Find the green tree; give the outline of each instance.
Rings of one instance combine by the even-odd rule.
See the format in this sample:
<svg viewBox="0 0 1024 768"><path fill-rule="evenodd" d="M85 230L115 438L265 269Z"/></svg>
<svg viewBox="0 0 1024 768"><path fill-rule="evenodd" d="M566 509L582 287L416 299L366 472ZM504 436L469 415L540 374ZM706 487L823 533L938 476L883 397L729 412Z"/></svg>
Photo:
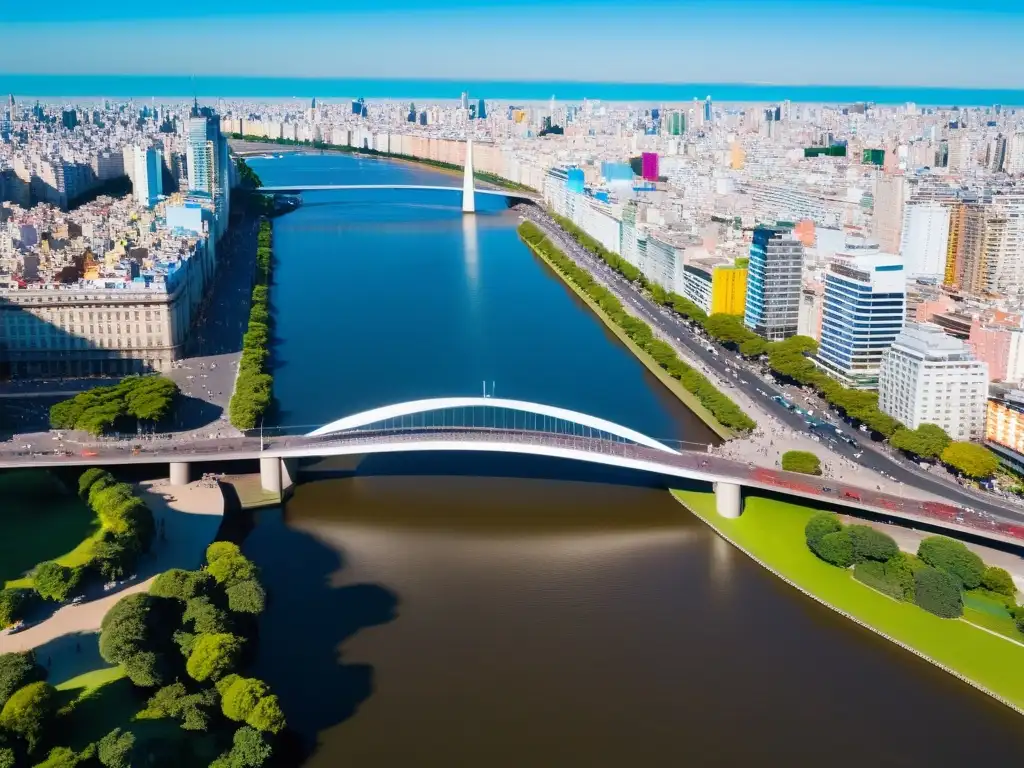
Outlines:
<svg viewBox="0 0 1024 768"><path fill-rule="evenodd" d="M230 622L227 612L219 608L207 597L195 597L188 601L182 618L183 625L190 628L196 634L218 634L227 632L230 628Z"/></svg>
<svg viewBox="0 0 1024 768"><path fill-rule="evenodd" d="M233 612L256 615L262 614L266 604L266 594L259 581L252 579L237 582L226 589L229 609Z"/></svg>
<svg viewBox="0 0 1024 768"><path fill-rule="evenodd" d="M14 652L0 654L0 710L5 705L14 692L31 683L45 680L46 672L35 660L34 652L28 651L26 652Z"/></svg>
<svg viewBox="0 0 1024 768"><path fill-rule="evenodd" d="M0 747L0 768L17 768L16 755L13 749L9 747Z"/></svg>
<svg viewBox="0 0 1024 768"><path fill-rule="evenodd" d="M66 601L76 590L80 583L82 574L81 569L65 567L54 561L46 561L38 565L35 570L33 580L36 590L42 598L60 602Z"/></svg>
<svg viewBox="0 0 1024 768"><path fill-rule="evenodd" d="M210 768L259 768L267 763L272 755L272 747L261 732L248 726L242 726L234 733L232 749L212 763Z"/></svg>
<svg viewBox="0 0 1024 768"><path fill-rule="evenodd" d="M797 472L812 475L821 475L820 459L814 454L806 451L792 450L784 453L781 459L782 470Z"/></svg>
<svg viewBox="0 0 1024 768"><path fill-rule="evenodd" d="M929 536L920 542L917 555L924 563L948 573L954 577L964 589L974 589L981 584L985 568L984 564L980 557L971 551L961 542L943 536Z"/></svg>
<svg viewBox="0 0 1024 768"><path fill-rule="evenodd" d="M94 467L88 469L80 475L78 483L78 490L79 496L83 499L87 499L92 485L102 478L107 478L111 484L115 481L113 477L108 471L98 467Z"/></svg>
<svg viewBox="0 0 1024 768"><path fill-rule="evenodd" d="M257 575L256 566L242 554L233 554L220 557L208 564L208 571L217 583L227 587L243 581L253 580Z"/></svg>
<svg viewBox="0 0 1024 768"><path fill-rule="evenodd" d="M191 694L183 683L178 682L159 689L149 700L146 707L137 717L141 719L151 719L172 718L180 721L182 729L190 731L204 731L208 730L217 706L218 693L212 689L204 689Z"/></svg>
<svg viewBox="0 0 1024 768"><path fill-rule="evenodd" d="M137 759L135 752L136 739L132 732L116 728L98 741L98 755L100 763L106 768L132 768Z"/></svg>
<svg viewBox="0 0 1024 768"><path fill-rule="evenodd" d="M951 439L946 432L936 425L932 424L923 424L914 431L901 426L890 439L890 443L893 447L922 458L938 458L950 443Z"/></svg>
<svg viewBox="0 0 1024 768"><path fill-rule="evenodd" d="M208 573L203 571L193 571L176 568L172 568L156 577L149 590L150 594L157 596L172 598L185 602L197 597L209 595L213 582L212 576Z"/></svg>
<svg viewBox="0 0 1024 768"><path fill-rule="evenodd" d="M979 444L967 442L952 442L941 452L941 461L952 468L968 477L978 479L991 477L999 467L999 461L993 453Z"/></svg>
<svg viewBox="0 0 1024 768"><path fill-rule="evenodd" d="M186 665L186 670L190 677L200 682L209 680L214 682L235 669L240 659L244 641L239 637L226 633L197 635Z"/></svg>
<svg viewBox="0 0 1024 768"><path fill-rule="evenodd" d="M115 603L102 620L99 646L100 654L108 663L121 665L134 684L141 687L157 686L167 681L176 671L172 660L179 655L173 643L174 629L180 625L181 613L180 603L172 599L156 597L145 593L131 595Z"/></svg>
<svg viewBox="0 0 1024 768"><path fill-rule="evenodd" d="M846 529L827 534L821 537L811 548L814 553L823 560L840 568L847 568L854 563L854 551L851 539Z"/></svg>
<svg viewBox="0 0 1024 768"><path fill-rule="evenodd" d="M899 549L895 541L885 533L869 526L856 524L845 528L853 546L855 562L861 562L865 560L873 560L881 562L886 562L893 558L899 553Z"/></svg>
<svg viewBox="0 0 1024 768"><path fill-rule="evenodd" d="M81 761L80 757L75 751L68 747L53 747L43 762L36 764L34 768L77 768Z"/></svg>
<svg viewBox="0 0 1024 768"><path fill-rule="evenodd" d="M57 700L56 690L49 683L38 681L18 689L8 700L0 712L0 727L24 739L28 744L30 752L35 750L38 745L56 712Z"/></svg>
<svg viewBox="0 0 1024 768"><path fill-rule="evenodd" d="M837 515L830 512L816 512L808 521L805 527L805 538L808 545L813 550L815 546L825 535L841 531L843 527Z"/></svg>
<svg viewBox="0 0 1024 768"><path fill-rule="evenodd" d="M231 556L239 556L242 554L240 548L236 544L226 541L217 541L210 544L206 550L206 560L209 565L224 557Z"/></svg>
<svg viewBox="0 0 1024 768"><path fill-rule="evenodd" d="M260 699L246 719L247 724L261 731L276 734L282 731L286 726L286 721L277 696L272 694Z"/></svg>
<svg viewBox="0 0 1024 768"><path fill-rule="evenodd" d="M0 628L5 628L22 619L36 597L36 593L32 590L24 588L5 588L0 591Z"/></svg>
<svg viewBox="0 0 1024 768"><path fill-rule="evenodd" d="M982 586L989 590L1006 596L1012 598L1016 597L1016 587L1011 575L1005 569L994 566L989 566L985 568L982 577Z"/></svg>
<svg viewBox="0 0 1024 768"><path fill-rule="evenodd" d="M224 716L231 720L245 722L261 699L270 695L270 689L264 682L258 679L233 676L235 678L230 686L222 691L221 705Z"/></svg>
<svg viewBox="0 0 1024 768"><path fill-rule="evenodd" d="M929 567L918 571L915 575L915 601L918 606L938 616L945 618L955 618L961 616L963 612L962 596L959 583L955 577L948 573L932 567Z"/></svg>

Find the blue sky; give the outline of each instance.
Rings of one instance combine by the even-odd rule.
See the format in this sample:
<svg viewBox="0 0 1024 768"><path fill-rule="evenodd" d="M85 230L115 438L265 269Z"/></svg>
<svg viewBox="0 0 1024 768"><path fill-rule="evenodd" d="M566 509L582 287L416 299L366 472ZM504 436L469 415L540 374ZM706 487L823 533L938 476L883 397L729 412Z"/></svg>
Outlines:
<svg viewBox="0 0 1024 768"><path fill-rule="evenodd" d="M143 0L0 0L0 72L16 73L274 75L297 77L420 78L514 80L892 85L963 87L1020 87L1024 82L1024 0L866 0L777 0L710 2L695 0L514 0L502 2L483 0L365 0L356 4L339 0L243 0L147 2Z"/></svg>

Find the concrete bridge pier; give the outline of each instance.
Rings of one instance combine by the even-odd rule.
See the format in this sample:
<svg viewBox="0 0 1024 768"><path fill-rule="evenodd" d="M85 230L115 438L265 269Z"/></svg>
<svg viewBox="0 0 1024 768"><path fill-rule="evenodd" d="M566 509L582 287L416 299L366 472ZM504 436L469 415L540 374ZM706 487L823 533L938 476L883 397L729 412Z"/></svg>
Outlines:
<svg viewBox="0 0 1024 768"><path fill-rule="evenodd" d="M719 516L729 519L734 519L740 517L742 513L742 487L738 484L719 481L714 484L714 489L716 500L716 510Z"/></svg>
<svg viewBox="0 0 1024 768"><path fill-rule="evenodd" d="M279 495L282 493L282 462L280 458L276 457L260 457L260 469L261 485L264 490Z"/></svg>
<svg viewBox="0 0 1024 768"><path fill-rule="evenodd" d="M169 472L170 484L176 486L183 486L189 484L190 480L190 464L187 462L171 462Z"/></svg>

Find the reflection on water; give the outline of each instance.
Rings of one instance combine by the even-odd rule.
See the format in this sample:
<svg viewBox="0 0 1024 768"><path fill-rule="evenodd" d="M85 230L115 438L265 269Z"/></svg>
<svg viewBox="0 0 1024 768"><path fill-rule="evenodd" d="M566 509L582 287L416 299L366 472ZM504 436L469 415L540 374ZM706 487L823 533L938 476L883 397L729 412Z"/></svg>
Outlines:
<svg viewBox="0 0 1024 768"><path fill-rule="evenodd" d="M1024 746L1019 717L951 677L800 596L720 540L663 492L656 489L544 480L381 476L301 485L284 514L261 521L244 546L263 568L272 599L263 623L258 671L279 693L292 722L320 743L311 766L542 766L819 765L824 754L831 766L951 764L968 759L985 764L1009 764Z"/></svg>

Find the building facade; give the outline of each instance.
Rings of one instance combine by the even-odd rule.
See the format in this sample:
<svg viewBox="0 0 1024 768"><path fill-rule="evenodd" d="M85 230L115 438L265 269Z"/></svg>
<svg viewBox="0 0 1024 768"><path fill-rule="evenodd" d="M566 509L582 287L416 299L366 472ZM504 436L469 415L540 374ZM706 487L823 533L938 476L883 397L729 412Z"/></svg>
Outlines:
<svg viewBox="0 0 1024 768"><path fill-rule="evenodd" d="M769 340L781 340L797 334L803 267L803 248L800 242L793 237L790 228L760 226L754 230L751 247L748 271L744 319L744 324L756 333Z"/></svg>
<svg viewBox="0 0 1024 768"><path fill-rule="evenodd" d="M975 359L966 343L948 336L938 326L931 324L908 324L883 356L879 377L879 408L912 430L925 423L935 424L945 430L954 441L979 440L984 436L988 383L987 364Z"/></svg>
<svg viewBox="0 0 1024 768"><path fill-rule="evenodd" d="M857 388L877 388L882 354L891 346L904 325L906 313L906 283L903 263L897 256L875 252L864 254L838 254L826 272L820 344L815 361L821 368L847 386Z"/></svg>

